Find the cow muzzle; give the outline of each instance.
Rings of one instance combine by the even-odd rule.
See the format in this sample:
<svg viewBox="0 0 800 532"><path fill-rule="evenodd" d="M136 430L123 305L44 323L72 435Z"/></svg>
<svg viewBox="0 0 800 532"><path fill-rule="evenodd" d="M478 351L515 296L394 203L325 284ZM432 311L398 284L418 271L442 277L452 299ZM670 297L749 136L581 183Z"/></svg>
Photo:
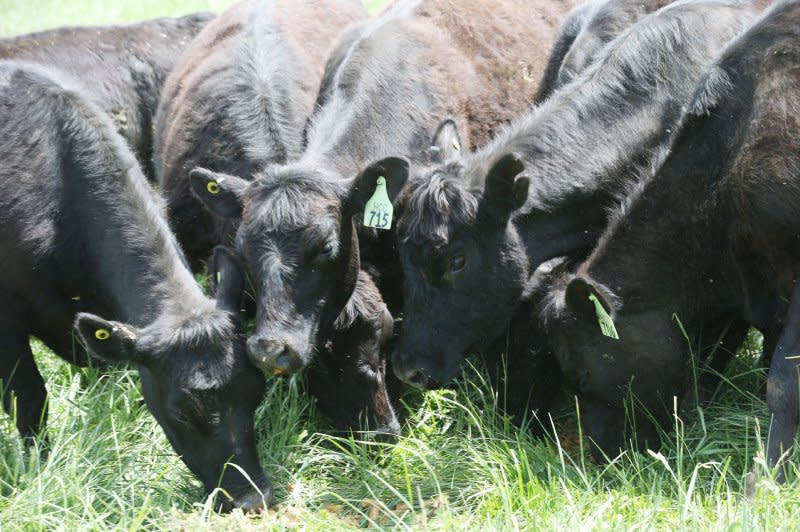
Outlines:
<svg viewBox="0 0 800 532"><path fill-rule="evenodd" d="M395 355L392 360L394 373L402 382L423 390L433 389L437 387L437 384L423 367L412 360L402 358Z"/></svg>
<svg viewBox="0 0 800 532"><path fill-rule="evenodd" d="M252 364L266 372L276 376L286 374L298 373L305 365L301 356L294 348L285 341L266 338L252 337L247 340L247 350L248 356Z"/></svg>

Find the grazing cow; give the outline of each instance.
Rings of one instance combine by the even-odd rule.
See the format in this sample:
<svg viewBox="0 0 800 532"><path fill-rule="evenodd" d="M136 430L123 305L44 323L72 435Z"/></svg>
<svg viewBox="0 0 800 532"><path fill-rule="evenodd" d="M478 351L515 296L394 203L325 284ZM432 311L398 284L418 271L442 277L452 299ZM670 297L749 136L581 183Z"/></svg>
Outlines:
<svg viewBox="0 0 800 532"><path fill-rule="evenodd" d="M205 297L194 279L167 224L160 201L108 117L82 94L81 89L70 77L29 64L0 61L0 183L5 191L0 198L0 238L2 277L0 281L0 373L5 411L16 412L16 425L25 439L43 434L46 417L46 389L29 347L29 335L38 337L62 358L81 362L85 353L74 354L73 324L87 350L109 362L131 362L138 367L144 399L177 453L210 492L219 485L233 498L218 503L223 507L257 508L270 499L270 487L258 461L254 436L254 412L264 393L263 375L247 361L243 325L238 318L243 288L242 275L233 259L220 256L221 283L216 302ZM252 480L246 480L229 462L237 464Z"/></svg>
<svg viewBox="0 0 800 532"><path fill-rule="evenodd" d="M236 225L211 215L189 191L189 172L197 166L249 178L270 164L287 162L301 154L304 127L313 110L328 50L344 27L367 17L363 7L353 0L320 0L312 2L291 0L246 0L237 3L208 24L180 57L164 88L156 118L155 155L159 184L167 200L169 221L194 271L200 269L216 244L231 244Z"/></svg>
<svg viewBox="0 0 800 532"><path fill-rule="evenodd" d="M216 212L242 217L237 240L258 286L256 329L247 346L252 361L269 370L296 371L308 365L348 301L358 296L356 280L362 259L374 259L376 240L391 244L392 234L378 238L376 229L362 227L361 215L379 176L385 176L394 187L395 175L408 172L408 162L386 155L398 151L420 164L428 162L433 131L444 118L451 118L436 134L435 145L451 151L469 148L488 140L492 132L527 108L537 89L555 30L570 6L568 2L506 0L489 3L476 0L413 0L397 2L357 34L344 37L350 44L337 47L338 53L328 64L337 69L326 77L321 104L308 131L308 146L298 161L265 168L252 184L232 176L194 174L193 190ZM205 192L210 181L222 190L217 195ZM392 284L382 275L378 279L381 289ZM464 143L455 143L458 130Z"/></svg>
<svg viewBox="0 0 800 532"><path fill-rule="evenodd" d="M673 394L679 396L689 353L684 336L694 337L708 322L732 315L760 329L764 335L764 355L771 360L767 382L767 402L772 419L767 450L770 464L777 464L782 452L791 448L798 426L798 385L800 313L800 123L800 1L778 2L757 24L730 45L705 74L684 117L669 157L646 183L634 191L601 238L591 256L572 273L557 280L542 314L555 340L562 365L576 380L589 435L602 452L612 456L623 443L624 411L622 407L623 390L629 388L658 421L668 424ZM596 304L613 320L619 339L615 340L600 334ZM658 441L648 421L637 418L638 440Z"/></svg>
<svg viewBox="0 0 800 532"><path fill-rule="evenodd" d="M392 359L395 372L404 381L426 389L444 385L456 375L464 354L501 334L528 292L531 275L541 263L557 256L585 257L607 222L607 211L641 171L665 156L679 117L703 69L723 46L753 18L747 3L736 0L692 0L669 5L632 26L606 48L605 56L589 67L579 79L560 90L473 155L433 170L426 178L411 180L401 200L405 211L398 224L400 254L405 276L404 326ZM386 179L405 179L399 172Z"/></svg>
<svg viewBox="0 0 800 532"><path fill-rule="evenodd" d="M81 83L83 93L111 117L121 135L126 139L149 179L155 179L152 161L153 137L153 120L162 86L184 48L213 16L209 13L200 13L178 18L164 18L124 25L72 27L45 31L0 40L0 59L30 62L49 68L56 68Z"/></svg>
<svg viewBox="0 0 800 532"><path fill-rule="evenodd" d="M319 351L308 371L309 390L316 399L317 407L332 419L337 429L344 430L359 427L377 432L380 437L391 437L400 433L400 425L391 398L392 384L387 382L386 358L383 354L394 329L393 320L370 276L361 270L354 293L334 324L328 341Z"/></svg>

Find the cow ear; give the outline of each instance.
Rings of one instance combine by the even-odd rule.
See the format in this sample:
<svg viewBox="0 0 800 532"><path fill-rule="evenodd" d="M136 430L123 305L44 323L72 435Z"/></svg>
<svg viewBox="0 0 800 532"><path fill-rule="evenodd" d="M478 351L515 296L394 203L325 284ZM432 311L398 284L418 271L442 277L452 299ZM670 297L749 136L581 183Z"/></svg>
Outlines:
<svg viewBox="0 0 800 532"><path fill-rule="evenodd" d="M618 338L613 320L620 306L617 298L609 288L588 278L576 276L569 281L565 291L565 303L567 308L581 319L596 323L604 335Z"/></svg>
<svg viewBox="0 0 800 532"><path fill-rule="evenodd" d="M207 209L217 216L224 219L237 219L241 217L244 192L249 185L249 181L235 176L214 172L201 168L195 168L189 173L190 187L194 196L200 200Z"/></svg>
<svg viewBox="0 0 800 532"><path fill-rule="evenodd" d="M375 192L378 177L384 177L386 181L386 190L390 201L394 202L405 185L409 175L409 163L405 158L395 157L388 157L371 164L361 172L354 182L347 199L349 214L353 215L363 212L365 205Z"/></svg>
<svg viewBox="0 0 800 532"><path fill-rule="evenodd" d="M442 163L456 159L460 157L462 153L462 146L457 126L454 120L447 119L441 122L433 136L429 150L430 159L432 163Z"/></svg>
<svg viewBox="0 0 800 532"><path fill-rule="evenodd" d="M484 194L484 203L491 216L497 220L505 222L513 211L523 206L527 199L530 180L527 176L519 175L525 168L520 156L514 152L501 157L492 167L487 176Z"/></svg>
<svg viewBox="0 0 800 532"><path fill-rule="evenodd" d="M337 275L342 281L337 285L333 295L327 302L320 330L320 337L327 337L331 332L337 319L351 300L361 272L361 268L358 236L355 217L351 217L341 233L342 243L341 252L345 259L340 265L340 269Z"/></svg>
<svg viewBox="0 0 800 532"><path fill-rule="evenodd" d="M132 362L141 363L141 355L136 351L137 332L133 327L113 321L108 321L90 313L79 313L76 318L74 326L81 342L92 355L107 362L118 363Z"/></svg>
<svg viewBox="0 0 800 532"><path fill-rule="evenodd" d="M245 284L245 274L240 259L232 248L225 246L216 246L213 251L212 260L213 275L216 288L216 305L218 309L236 313L241 311Z"/></svg>

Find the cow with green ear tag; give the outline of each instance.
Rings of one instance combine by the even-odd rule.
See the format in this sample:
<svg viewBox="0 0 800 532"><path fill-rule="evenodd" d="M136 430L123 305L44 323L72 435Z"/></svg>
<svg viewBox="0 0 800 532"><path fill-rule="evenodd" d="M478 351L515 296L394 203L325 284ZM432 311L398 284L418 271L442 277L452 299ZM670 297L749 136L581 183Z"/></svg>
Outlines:
<svg viewBox="0 0 800 532"><path fill-rule="evenodd" d="M749 324L763 333L763 360L769 368L766 383L766 400L769 411L765 447L769 466L781 466L795 443L800 416L798 394L800 359L800 188L800 2L777 2L759 20L731 42L703 74L686 106L669 154L654 170L653 175L632 193L614 215L594 250L573 272L553 282L552 292L542 312L563 368L575 386L589 434L599 451L614 457L631 435L650 445L658 443L648 419L672 428L673 404L680 406L686 390L685 379L696 359L695 339L716 324L731 320L736 326L725 332L723 340L734 353ZM629 387L639 403L649 411L649 417L636 412L635 424L623 425L630 416L621 403ZM614 334L602 321L612 320Z"/></svg>
<svg viewBox="0 0 800 532"><path fill-rule="evenodd" d="M684 108L704 70L726 43L751 23L755 15L749 4L735 0L692 0L674 3L638 21L605 47L603 55L571 83L554 92L549 99L517 119L484 146L460 159L428 168L424 177L413 178L397 202L397 239L403 274L403 327L392 354L392 364L399 379L425 390L447 385L458 373L464 358L501 335L530 294L530 280L541 263L560 256L579 261L589 253L607 223L608 211L632 188L648 178L647 170L667 156Z"/></svg>
<svg viewBox="0 0 800 532"><path fill-rule="evenodd" d="M27 342L29 335L38 337L60 357L81 363L85 350L108 363L127 363L138 368L145 402L183 462L201 481L208 494L222 489L214 507L255 510L271 501L271 488L257 457L253 415L264 394L264 377L246 357L244 329L240 315L243 287L241 267L233 255L220 249L213 260L220 275L216 300L206 297L192 275L161 211L162 201L145 178L134 157L111 123L69 78L26 64L0 62L0 160L0 185L7 192L0 197L0 242L4 272L0 285L0 378L6 412L16 409L16 426L26 441L45 436L47 392ZM81 342L74 342L73 330Z"/></svg>

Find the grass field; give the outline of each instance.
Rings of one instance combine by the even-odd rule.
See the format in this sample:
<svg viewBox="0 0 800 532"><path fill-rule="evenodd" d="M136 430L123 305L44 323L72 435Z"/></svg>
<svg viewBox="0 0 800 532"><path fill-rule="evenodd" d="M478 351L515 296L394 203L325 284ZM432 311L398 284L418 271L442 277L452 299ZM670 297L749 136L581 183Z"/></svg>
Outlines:
<svg viewBox="0 0 800 532"><path fill-rule="evenodd" d="M140 401L136 372L121 370L104 375L67 366L36 341L32 342L50 394L50 457L45 463L23 452L10 418L0 414L0 530L90 529L237 530L272 528L326 530L370 526L391 529L501 530L527 529L797 530L800 526L800 481L780 486L761 475L751 496L745 496L746 475L753 464L762 472L759 429L765 427L764 374L757 363L758 342L754 339L730 368L712 403L675 416L676 431L665 435L659 453L625 453L610 464L594 464L581 449L574 408L567 408L555 422L560 434L552 441L536 441L495 413L496 395L478 369L468 368L453 390L429 393L408 412L403 438L392 447L325 436L329 426L304 395L302 379L273 380L258 414L259 452L276 489L276 507L262 516L214 515L202 501L200 486L173 453L161 431ZM224 0L141 0L137 2L69 0L0 1L0 37L65 24L102 23L225 8Z"/></svg>

